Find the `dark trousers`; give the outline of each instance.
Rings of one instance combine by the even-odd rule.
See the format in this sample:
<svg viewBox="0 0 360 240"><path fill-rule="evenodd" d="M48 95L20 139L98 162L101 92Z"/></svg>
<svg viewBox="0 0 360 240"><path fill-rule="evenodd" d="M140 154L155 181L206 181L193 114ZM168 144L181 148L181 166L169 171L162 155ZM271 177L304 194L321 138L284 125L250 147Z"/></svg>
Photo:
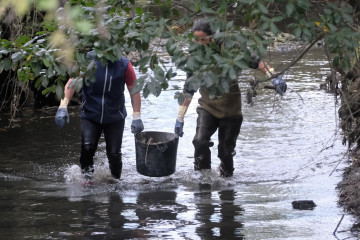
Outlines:
<svg viewBox="0 0 360 240"><path fill-rule="evenodd" d="M80 162L81 168L84 174L94 172L93 164L94 166L94 160L93 160L98 144L101 135L103 132L106 144L106 151L109 163L109 167L114 178L120 178L122 169L122 157L121 150L123 134L124 126L124 121L125 120L110 124L102 124L96 123L86 119L81 119L81 132L82 140Z"/></svg>
<svg viewBox="0 0 360 240"><path fill-rule="evenodd" d="M195 152L194 156L195 160L194 165L195 170L206 169L211 169L211 156L210 147L213 145L210 141L211 136L218 130L218 156L221 161L221 167L226 171L232 173L234 169L233 166L233 157L235 154L236 141L239 134L243 118L242 116L236 116L229 118L220 119L216 118L206 111L201 108L197 108L198 117L197 120L196 134L193 140L193 144L195 148Z"/></svg>

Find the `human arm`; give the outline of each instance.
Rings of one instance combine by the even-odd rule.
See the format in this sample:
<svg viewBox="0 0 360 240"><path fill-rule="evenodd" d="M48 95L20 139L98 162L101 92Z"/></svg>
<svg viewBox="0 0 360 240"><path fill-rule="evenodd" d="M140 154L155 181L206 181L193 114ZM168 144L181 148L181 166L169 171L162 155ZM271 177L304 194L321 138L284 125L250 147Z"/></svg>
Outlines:
<svg viewBox="0 0 360 240"><path fill-rule="evenodd" d="M183 136L184 132L183 133L184 119L185 115L188 108L192 100L192 96L190 94L190 96L185 98L183 102L179 108L178 115L176 120L175 129L175 134L176 134L181 137Z"/></svg>
<svg viewBox="0 0 360 240"><path fill-rule="evenodd" d="M129 63L125 76L127 88L129 92L133 111L133 118L131 126L131 132L135 134L136 134L144 130L144 127L141 118L141 96L140 92L136 93L132 93L135 86L135 84L136 76L132 65L129 61Z"/></svg>
<svg viewBox="0 0 360 240"><path fill-rule="evenodd" d="M65 125L65 123L69 123L69 117L67 108L68 104L72 98L75 92L75 87L70 85L70 83L73 81L70 78L64 88L64 98L60 100L60 105L57 111L55 118L56 125L62 130Z"/></svg>
<svg viewBox="0 0 360 240"><path fill-rule="evenodd" d="M286 83L281 76L278 76L272 79L272 83L275 88L276 91L279 95L283 96L287 89L287 85ZM275 74L274 69L268 64L264 62L260 61L258 66L258 70L270 77Z"/></svg>

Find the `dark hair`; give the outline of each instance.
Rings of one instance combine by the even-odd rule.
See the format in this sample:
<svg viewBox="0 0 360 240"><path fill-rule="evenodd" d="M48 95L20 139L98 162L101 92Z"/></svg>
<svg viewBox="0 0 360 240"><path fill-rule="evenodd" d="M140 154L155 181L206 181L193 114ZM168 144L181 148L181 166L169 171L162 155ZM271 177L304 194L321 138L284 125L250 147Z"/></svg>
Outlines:
<svg viewBox="0 0 360 240"><path fill-rule="evenodd" d="M203 18L199 19L197 19L194 23L192 30L193 32L196 31L201 31L205 32L208 36L213 34L211 30L210 24L209 24L208 20L207 20Z"/></svg>

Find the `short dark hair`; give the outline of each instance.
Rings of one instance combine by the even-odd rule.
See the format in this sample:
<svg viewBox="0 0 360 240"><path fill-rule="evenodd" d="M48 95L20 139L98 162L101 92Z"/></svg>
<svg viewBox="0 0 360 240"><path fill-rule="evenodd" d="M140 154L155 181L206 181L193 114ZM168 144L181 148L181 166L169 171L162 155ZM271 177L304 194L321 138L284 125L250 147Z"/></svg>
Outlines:
<svg viewBox="0 0 360 240"><path fill-rule="evenodd" d="M196 31L201 31L205 32L208 36L213 34L211 30L210 24L209 23L207 19L203 18L199 19L197 19L194 23L192 30L193 32Z"/></svg>

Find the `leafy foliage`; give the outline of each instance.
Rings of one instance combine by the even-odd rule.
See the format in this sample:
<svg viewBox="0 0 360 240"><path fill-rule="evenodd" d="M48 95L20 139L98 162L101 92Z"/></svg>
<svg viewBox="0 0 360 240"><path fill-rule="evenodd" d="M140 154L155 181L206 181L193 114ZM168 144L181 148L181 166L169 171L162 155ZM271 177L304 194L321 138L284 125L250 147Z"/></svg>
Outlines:
<svg viewBox="0 0 360 240"><path fill-rule="evenodd" d="M135 92L143 91L144 98L151 94L158 96L169 86L168 82L175 74L172 68L166 69L163 64L163 59L156 54L156 50L166 38L166 49L177 69L183 70L190 76L187 80L190 88L196 91L202 86L208 89L211 96L217 96L229 90L230 85L237 81L237 76L248 67L251 55L263 56L273 40L273 36L280 32L278 23L289 22L288 27L299 40L310 41L319 34L324 34L326 45L333 54L333 65L344 71L351 69L354 55L360 39L359 32L353 28L353 8L349 5L339 6L329 2L317 19L307 17L306 13L312 6L312 2L308 0L301 1L248 0L231 0L153 1L163 11L166 18L156 17L148 10L146 1L117 0L71 0L59 9L55 0L37 1L26 0L24 5L13 4L20 15L29 10L31 6L48 13L47 21L43 23L43 30L38 32L33 36L23 35L12 41L0 39L0 71L16 70L18 81L26 82L35 81L36 88L44 87L43 94L52 92L61 97L63 88L68 78L76 78L77 90L81 89L82 84L93 80L94 64L87 54L91 51L104 65L106 61L113 61L124 55L136 54L137 59L131 59L142 74L138 78ZM211 26L214 41L210 45L202 46L195 43L193 34L190 30L194 16L206 16ZM243 22L251 22L254 27L245 29L226 17L231 11L243 16ZM283 11L273 14L271 10L273 5L282 6ZM178 92L174 97L180 100L184 97ZM8 6L11 1L5 1L0 4Z"/></svg>

